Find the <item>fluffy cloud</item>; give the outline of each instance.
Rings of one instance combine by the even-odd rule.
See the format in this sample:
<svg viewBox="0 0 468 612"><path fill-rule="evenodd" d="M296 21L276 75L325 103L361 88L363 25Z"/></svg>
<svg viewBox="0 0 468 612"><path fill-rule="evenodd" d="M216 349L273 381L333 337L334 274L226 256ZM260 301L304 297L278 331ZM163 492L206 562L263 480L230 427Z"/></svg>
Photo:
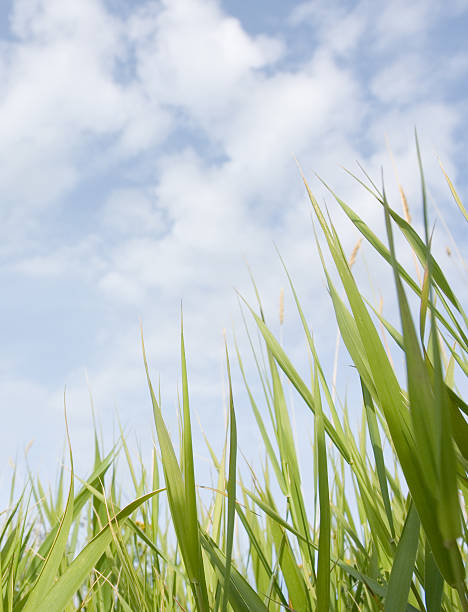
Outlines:
<svg viewBox="0 0 468 612"><path fill-rule="evenodd" d="M2 143L0 186L11 202L20 202L31 209L47 206L69 192L85 176L100 164L103 155L134 154L165 139L171 124L169 115L157 104L147 99L134 79L125 82L121 74L128 59L128 44L123 21L109 14L100 2L88 0L78 3L66 3L46 0L15 2L11 20L12 40L3 43L3 64L2 94L0 100L0 136Z"/></svg>
<svg viewBox="0 0 468 612"><path fill-rule="evenodd" d="M212 0L201 2L194 0L179 0L175 2L166 0L158 4L146 5L131 21L130 33L135 45L137 62L137 72L141 82L151 96L166 103L187 110L188 114L206 125L206 116L209 112L215 121L221 116L224 120L243 89L249 85L249 80L255 71L273 63L281 54L283 45L278 41L264 36L252 37L247 34L238 20L223 14L218 4Z"/></svg>

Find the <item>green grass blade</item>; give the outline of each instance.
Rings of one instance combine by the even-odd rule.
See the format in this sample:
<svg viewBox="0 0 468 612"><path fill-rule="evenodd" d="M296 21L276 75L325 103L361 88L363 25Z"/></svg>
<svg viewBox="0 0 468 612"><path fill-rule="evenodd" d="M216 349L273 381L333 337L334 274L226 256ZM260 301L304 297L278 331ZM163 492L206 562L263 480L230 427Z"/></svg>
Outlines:
<svg viewBox="0 0 468 612"><path fill-rule="evenodd" d="M200 611L208 610L208 598L203 561L198 529L198 517L194 468L190 412L187 370L182 314L181 312L181 354L182 376L183 416L183 475L185 488L186 516L181 518L186 521L186 532L184 536L188 540L186 548L191 550L194 561L194 586Z"/></svg>
<svg viewBox="0 0 468 612"><path fill-rule="evenodd" d="M268 612L268 610L258 595L243 576L233 567L231 567L230 578L229 597L231 605L236 612ZM201 542L210 559L211 563L217 568L222 579L226 574L225 567L226 561L223 552L218 548L213 540L205 533L201 532Z"/></svg>
<svg viewBox="0 0 468 612"><path fill-rule="evenodd" d="M70 484L66 506L55 537L38 577L29 595L22 612L35 612L39 610L42 602L54 583L60 564L65 553L69 534L73 519L74 487L74 477L73 460L70 440L68 432L68 426L65 414L66 430L69 450L70 466Z"/></svg>
<svg viewBox="0 0 468 612"><path fill-rule="evenodd" d="M167 490L169 504L172 518L177 538L190 582L200 612L208 612L209 607L203 565L199 543L197 514L195 509L189 505L191 500L193 506L193 497L188 501L186 497L186 487L183 475L178 463L176 455L157 400L151 383L142 334L142 346L145 369L153 408L153 412L157 434L161 450L161 455ZM185 460L193 463L193 456Z"/></svg>
<svg viewBox="0 0 468 612"><path fill-rule="evenodd" d="M369 435L372 445L379 483L385 510L392 537L395 540L395 532L392 509L388 489L385 465L380 434L371 395L361 379L361 384L364 404L366 413Z"/></svg>
<svg viewBox="0 0 468 612"><path fill-rule="evenodd" d="M330 604L330 553L331 521L328 478L327 457L323 418L318 377L317 365L315 365L315 372L314 377L315 383L314 390L314 394L316 405L316 417L315 421L316 433L316 446L318 475L320 518L319 535L317 581L316 589L317 593L317 612L328 612Z"/></svg>
<svg viewBox="0 0 468 612"><path fill-rule="evenodd" d="M235 517L236 491L236 480L237 470L236 466L237 456L237 430L232 388L231 374L228 351L226 345L226 357L228 380L229 406L230 439L229 450L229 469L227 486L228 504L225 556L224 592L222 602L222 611L225 612L227 609L231 579L231 575L232 553Z"/></svg>
<svg viewBox="0 0 468 612"><path fill-rule="evenodd" d="M112 529L119 525L144 503L153 496L165 490L161 489L149 493L133 501L120 511L85 547L69 566L43 599L37 603L34 612L58 612L64 609L69 603L74 595L113 539Z"/></svg>
<svg viewBox="0 0 468 612"><path fill-rule="evenodd" d="M399 543L397 549L388 584L385 599L384 608L385 612L394 612L405 609L407 604L418 546L420 525L419 517L416 510L415 506L411 504Z"/></svg>
<svg viewBox="0 0 468 612"><path fill-rule="evenodd" d="M440 612L443 593L444 581L436 564L429 545L426 539L425 550L424 577L425 603L427 612Z"/></svg>

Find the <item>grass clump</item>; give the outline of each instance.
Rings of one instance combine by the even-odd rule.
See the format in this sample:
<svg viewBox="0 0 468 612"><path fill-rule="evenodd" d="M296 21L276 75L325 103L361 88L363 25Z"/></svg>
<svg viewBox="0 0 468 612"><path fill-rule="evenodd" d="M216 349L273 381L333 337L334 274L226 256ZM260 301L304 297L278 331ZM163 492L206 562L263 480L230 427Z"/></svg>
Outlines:
<svg viewBox="0 0 468 612"><path fill-rule="evenodd" d="M134 464L124 438L105 456L96 440L94 471L83 481L75 476L70 452L71 478L67 493L63 469L55 496L46 496L40 481L32 476L21 497L6 513L0 535L1 610L29 612L171 610L225 611L334 610L437 611L468 610L466 577L467 543L466 517L468 450L468 408L454 380L468 376L468 322L465 312L432 253L424 181L420 165L424 218L423 237L390 206L385 191L370 182L362 185L380 202L386 225L386 242L382 241L347 204L332 192L337 202L373 250L392 268L401 325L398 330L364 299L351 269L354 257L348 262L333 223L326 217L304 179L314 214L335 268L333 275L316 240L340 335L354 366L361 402L361 429L356 436L350 425L347 410L339 407L333 383L327 379L307 320L291 280L286 270L308 348L310 381L302 377L267 324L258 294L258 309L245 303L262 338L264 362L254 350L263 397L257 397L248 381L239 349L226 353L228 392L228 430L220 457L208 446L218 481L202 504L196 484L184 334L181 328L181 434L178 446L170 436L150 376L143 344L143 354L157 434L157 446L150 466L141 458ZM235 354L266 453L265 469L246 483L239 473L235 394L231 380L231 360ZM301 409L308 410L313 437L313 469L308 470L315 501L312 506L304 501L303 477L285 389L292 387L301 399ZM394 235L397 231L405 239L425 272L420 283L397 259ZM114 463L119 452L125 454L134 487L134 501L123 507ZM381 327L400 352L406 376L398 375L379 331ZM346 297L345 303L333 280L337 273ZM446 176L451 191L460 208L465 211L452 183Z"/></svg>

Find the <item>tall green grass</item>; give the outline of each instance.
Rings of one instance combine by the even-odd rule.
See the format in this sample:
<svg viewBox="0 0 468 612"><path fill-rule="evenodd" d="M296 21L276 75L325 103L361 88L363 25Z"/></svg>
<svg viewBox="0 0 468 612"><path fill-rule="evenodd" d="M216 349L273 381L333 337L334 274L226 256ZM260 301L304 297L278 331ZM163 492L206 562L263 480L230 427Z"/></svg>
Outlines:
<svg viewBox="0 0 468 612"><path fill-rule="evenodd" d="M468 375L468 321L462 306L432 253L424 177L420 166L424 227L423 236L389 204L385 191L369 180L362 184L380 204L386 227L386 238L379 237L339 196L329 191L371 248L392 269L401 325L397 328L363 298L335 227L303 179L322 240L316 242L342 341L352 361L360 396L361 431L354 433L347 410L336 399L334 380L328 380L311 332L315 321L308 321L286 267L285 271L307 345L310 375L304 379L267 323L257 289L257 306L244 302L244 315L251 317L263 342L261 350L251 341L259 379L253 384L237 345L226 347L226 377L228 385L228 420L222 452L218 456L207 440L217 483L200 494L195 475L186 352L181 325L181 362L180 441L173 441L166 426L158 390L153 387L143 344L143 355L158 441L152 456L133 458L124 438L105 456L96 437L94 469L84 480L76 476L70 451L71 479L62 467L55 494L47 494L39 479L31 474L21 495L4 514L0 537L0 612L121 611L191 610L206 611L334 611L468 610L468 597L465 570L467 555L467 527L468 407L455 383ZM250 475L239 472L236 403L231 373L236 360L267 457L262 471ZM288 398L292 387L301 400L296 409L307 413L313 435L310 469L305 480L298 455ZM421 283L399 262L394 234L404 238L424 271ZM122 507L116 457L122 454L130 470L134 501ZM391 341L400 354L407 376L397 374L385 345ZM451 181L446 177L451 192L462 212L466 213ZM313 487L313 495L305 496L303 486ZM327 248L332 259L327 259L320 244Z"/></svg>

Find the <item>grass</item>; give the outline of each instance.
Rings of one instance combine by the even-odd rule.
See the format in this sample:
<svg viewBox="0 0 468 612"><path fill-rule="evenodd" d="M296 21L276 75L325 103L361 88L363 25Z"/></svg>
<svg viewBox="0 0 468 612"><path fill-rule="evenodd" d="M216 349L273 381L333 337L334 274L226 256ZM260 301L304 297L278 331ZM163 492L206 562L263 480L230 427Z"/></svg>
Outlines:
<svg viewBox="0 0 468 612"><path fill-rule="evenodd" d="M200 497L195 474L186 354L181 324L181 372L180 441L171 440L161 409L161 400L152 383L143 343L143 355L158 441L150 465L141 458L133 459L124 438L105 456L96 438L94 469L84 480L75 476L70 448L70 481L63 467L54 494L49 496L33 473L18 499L4 513L0 536L0 612L121 611L179 610L255 612L287 610L306 611L410 610L437 611L468 610L468 595L465 572L467 556L466 504L468 497L468 408L455 382L468 376L468 322L465 312L432 253L424 178L420 163L424 221L423 237L389 205L385 191L369 180L361 185L380 203L386 226L386 240L381 240L345 202L330 190L333 197L361 234L363 240L392 268L401 328L397 329L365 300L351 269L356 253L348 261L332 221L324 213L304 179L316 221L334 265L332 272L317 237L318 249L341 338L354 365L355 379L361 399L361 430L356 434L350 426L348 413L335 396L335 382L328 380L291 278L285 269L307 344L310 373L308 381L302 377L267 324L258 291L256 308L244 301L244 314L251 316L263 342L260 350L251 341L262 396L253 391L238 346L226 347L229 416L223 449L219 457L207 442L218 483ZM247 482L238 469L236 398L230 371L235 357L266 454L264 468ZM301 469L287 397L292 387L301 399L300 409L308 412L312 434L313 471L306 484L313 487L314 505L305 502ZM394 234L403 236L423 270L421 283L398 261ZM124 507L115 459L124 454L132 478L134 501ZM390 341L400 353L406 376L398 375L387 350ZM444 172L451 193L466 220L466 212L452 182ZM341 290L332 279L340 278Z"/></svg>

